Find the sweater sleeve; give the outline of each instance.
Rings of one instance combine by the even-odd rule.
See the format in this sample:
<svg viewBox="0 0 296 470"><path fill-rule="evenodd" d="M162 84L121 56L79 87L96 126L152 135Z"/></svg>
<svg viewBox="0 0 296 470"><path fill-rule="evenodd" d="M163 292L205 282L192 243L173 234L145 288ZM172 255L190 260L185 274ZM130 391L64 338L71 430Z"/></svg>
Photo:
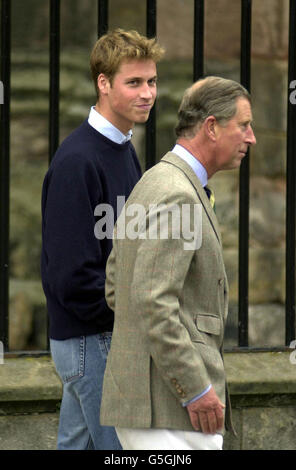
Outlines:
<svg viewBox="0 0 296 470"><path fill-rule="evenodd" d="M46 266L48 289L50 293L71 315L76 315L82 321L96 320L100 325L100 314L108 308L104 296L106 254L103 253L102 242L95 237L94 232L95 221L94 210L96 206L102 200L102 188L100 178L97 170L91 162L79 155L71 155L59 162L48 176L46 200L44 202L44 243L47 262Z"/></svg>

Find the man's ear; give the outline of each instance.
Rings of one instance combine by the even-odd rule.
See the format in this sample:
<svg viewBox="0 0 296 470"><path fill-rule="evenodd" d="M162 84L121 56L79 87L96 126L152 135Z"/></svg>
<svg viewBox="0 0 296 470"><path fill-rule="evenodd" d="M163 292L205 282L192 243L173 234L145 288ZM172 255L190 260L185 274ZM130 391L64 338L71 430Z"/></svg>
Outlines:
<svg viewBox="0 0 296 470"><path fill-rule="evenodd" d="M97 80L97 84L99 91L100 95L105 95L109 93L110 86L110 82L108 78L103 74L102 73L98 76Z"/></svg>
<svg viewBox="0 0 296 470"><path fill-rule="evenodd" d="M204 130L208 138L213 141L216 141L217 137L217 128L218 124L216 119L215 117L211 115L212 116L207 117L205 121L204 122Z"/></svg>

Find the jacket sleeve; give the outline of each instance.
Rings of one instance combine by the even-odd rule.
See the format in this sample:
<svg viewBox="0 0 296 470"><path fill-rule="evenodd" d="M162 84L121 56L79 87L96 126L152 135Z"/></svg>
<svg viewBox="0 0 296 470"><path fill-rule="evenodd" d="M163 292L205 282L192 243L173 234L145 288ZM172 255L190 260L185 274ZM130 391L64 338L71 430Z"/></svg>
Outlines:
<svg viewBox="0 0 296 470"><path fill-rule="evenodd" d="M106 272L105 295L107 303L111 310L115 311L115 275L116 267L115 260L116 258L115 253L116 245L114 244L111 252L107 262L106 271Z"/></svg>

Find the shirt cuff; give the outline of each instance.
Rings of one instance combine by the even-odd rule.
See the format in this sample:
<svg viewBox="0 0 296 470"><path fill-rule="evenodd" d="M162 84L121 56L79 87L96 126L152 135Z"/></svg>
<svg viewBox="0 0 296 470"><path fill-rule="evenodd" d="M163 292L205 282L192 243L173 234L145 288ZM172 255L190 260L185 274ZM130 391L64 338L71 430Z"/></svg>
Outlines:
<svg viewBox="0 0 296 470"><path fill-rule="evenodd" d="M183 407L185 407L189 404L199 399L207 393L208 393L208 391L212 388L212 384L210 384L205 390L198 395L193 398L190 400L182 404Z"/></svg>

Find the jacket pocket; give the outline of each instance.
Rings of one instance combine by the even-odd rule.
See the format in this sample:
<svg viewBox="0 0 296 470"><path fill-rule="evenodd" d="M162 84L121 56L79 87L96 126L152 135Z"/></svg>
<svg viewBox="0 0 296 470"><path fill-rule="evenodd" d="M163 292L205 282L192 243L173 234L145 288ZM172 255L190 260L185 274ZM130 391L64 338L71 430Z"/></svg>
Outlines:
<svg viewBox="0 0 296 470"><path fill-rule="evenodd" d="M221 321L220 317L212 315L206 315L198 314L195 320L197 329L202 332L213 335L220 335L221 329Z"/></svg>

